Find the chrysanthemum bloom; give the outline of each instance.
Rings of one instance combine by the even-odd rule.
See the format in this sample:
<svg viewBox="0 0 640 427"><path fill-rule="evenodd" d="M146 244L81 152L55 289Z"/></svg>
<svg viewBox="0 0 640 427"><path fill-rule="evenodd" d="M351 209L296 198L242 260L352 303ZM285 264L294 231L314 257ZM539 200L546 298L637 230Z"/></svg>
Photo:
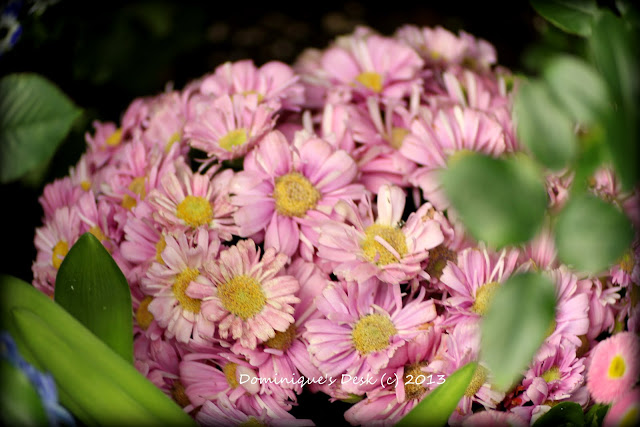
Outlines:
<svg viewBox="0 0 640 427"><path fill-rule="evenodd" d="M358 171L355 162L345 151L335 149L329 143L314 137L298 141L295 146L291 146L279 131L273 131L266 136L259 146L245 158L243 171L236 174L230 185L230 192L234 194L230 201L239 208L233 216L239 227L239 235L248 237L265 230L265 248L275 248L289 256L293 255L298 248L301 231L300 224L309 212L315 210L328 211L340 200L360 197L364 189L361 184L352 184ZM305 257L308 261L313 248L306 248Z"/></svg>
<svg viewBox="0 0 640 427"><path fill-rule="evenodd" d="M411 126L411 132L406 136L400 149L400 153L421 166L409 177L409 182L422 190L424 197L438 209L443 210L447 208L449 204L439 181L440 170L447 167L448 158L455 153L464 150L477 152L496 157L500 156L507 149L502 126L494 118L483 112L472 109L456 106L452 108L440 109L432 119L427 115L422 115L414 120Z"/></svg>
<svg viewBox="0 0 640 427"><path fill-rule="evenodd" d="M88 191L93 188L95 192L100 190L97 185L101 179L100 175L96 173L95 169L92 165L93 163L91 154L87 152L82 155L76 164L76 165L69 168L69 176L74 187L78 187L85 191Z"/></svg>
<svg viewBox="0 0 640 427"><path fill-rule="evenodd" d="M34 276L34 286L51 297L54 293L55 279L57 272L64 258L67 254L80 235L81 225L81 221L78 212L77 207L68 207L64 206L56 210L52 218L45 222L43 226L36 229L34 242L37 252L36 259L32 265L32 269Z"/></svg>
<svg viewBox="0 0 640 427"><path fill-rule="evenodd" d="M384 376L378 374L375 378L375 385L368 386L373 390L368 390L365 398L345 412L345 419L353 425L382 426L393 426L416 406L428 393L432 389L447 379L437 374L429 374L423 370L433 357L440 343L441 329L436 325L429 325L416 337L398 350L390 361L388 367L381 372Z"/></svg>
<svg viewBox="0 0 640 427"><path fill-rule="evenodd" d="M320 294L330 282L328 275L324 273L314 264L305 261L301 258L297 258L287 270L287 274L293 275L300 284L300 289L296 296L300 297L300 302L296 304L293 316L295 320L284 332L276 332L275 336L259 345L253 350L247 349L237 342L230 348L234 353L244 356L252 365L258 367L258 374L260 378L271 378L284 388L290 388L299 394L302 390L302 385L295 381L302 375L307 378L319 378L322 374L312 363L308 349L308 342L302 337L306 330L306 324L309 320L322 317L322 315L317 309L314 302L315 297Z"/></svg>
<svg viewBox="0 0 640 427"><path fill-rule="evenodd" d="M640 359L640 336L630 332L621 332L600 342L592 351L587 377L587 386L594 400L599 403L612 403L628 393L638 380L640 369L638 363Z"/></svg>
<svg viewBox="0 0 640 427"><path fill-rule="evenodd" d="M264 405L263 413L259 415L248 415L236 408L225 394L220 394L215 403L211 401L206 401L196 415L196 420L200 426L222 427L226 427L230 425L245 426L286 427L311 426L315 425L311 420L297 419L277 405L272 405L270 399L259 398Z"/></svg>
<svg viewBox="0 0 640 427"><path fill-rule="evenodd" d="M144 115L141 122L137 128L128 130L133 134L134 138L139 138L150 149L155 148L162 152L169 153L174 147L176 153L183 156L187 155L189 147L185 142L183 127L184 129L187 113L187 99L190 92L186 88L182 93L175 91L166 92L152 98L148 102L144 111ZM125 117L122 121L123 130L127 129Z"/></svg>
<svg viewBox="0 0 640 427"><path fill-rule="evenodd" d="M153 339L145 334L139 334L134 339L134 365L138 371L153 383L165 393L183 407L187 406L190 403L184 394L184 388L179 381L179 364L184 350L180 348L174 340L166 340L162 338Z"/></svg>
<svg viewBox="0 0 640 427"><path fill-rule="evenodd" d="M450 65L455 64L468 66L486 70L496 62L497 57L495 49L490 43L482 39L478 39L461 30L458 36L439 26L433 28L425 27L421 28L414 25L404 25L396 31L395 37L403 41L416 50L425 61L431 65Z"/></svg>
<svg viewBox="0 0 640 427"><path fill-rule="evenodd" d="M447 325L453 325L464 319L478 319L486 313L495 292L499 287L514 271L519 254L517 250L502 250L500 254L490 253L487 249L477 248L469 248L458 254L457 263L449 261L443 271L440 279L444 288L450 295L444 302L448 312Z"/></svg>
<svg viewBox="0 0 640 427"><path fill-rule="evenodd" d="M113 205L104 199L97 200L92 190L85 192L77 201L78 215L81 220L80 234L88 232L98 239L108 251L112 254L117 247L117 242L121 240L122 234L122 226L114 220L114 214L115 210Z"/></svg>
<svg viewBox="0 0 640 427"><path fill-rule="evenodd" d="M361 283L349 282L345 285L341 283L329 286L316 300L316 305L325 318L310 320L307 324L307 330L305 337L309 343L308 350L312 354L314 363L326 375L335 377L344 374L359 377L365 377L369 374L375 374L381 369L387 366L389 360L397 350L408 341L419 334L423 325L435 319L436 315L435 307L432 300L424 301L424 289L408 303L402 304L399 285L385 285L374 278ZM352 382L342 382L343 389L352 393L361 394L359 385Z"/></svg>
<svg viewBox="0 0 640 427"><path fill-rule="evenodd" d="M533 263L533 267L543 270L552 269L558 267L557 252L552 231L550 227L545 226L532 240L526 243L520 257L520 263L525 264L523 263L529 262Z"/></svg>
<svg viewBox="0 0 640 427"><path fill-rule="evenodd" d="M640 284L640 238L637 234L630 248L626 251L617 264L612 267L609 271L612 283L627 288L633 284Z"/></svg>
<svg viewBox="0 0 640 427"><path fill-rule="evenodd" d="M220 242L215 234L209 235L208 231L200 228L194 236L188 238L185 234L181 234L176 237L169 235L165 238L166 247L161 252L162 263L154 262L147 272L147 276L142 279L141 288L143 292L153 298L146 307L161 327L166 328L165 335L168 339L175 337L178 342L187 343L191 342L202 343L213 336L215 329L215 324L205 316L201 310L202 301L199 297L190 293L188 287L202 272L205 263L215 258L218 252Z"/></svg>
<svg viewBox="0 0 640 427"><path fill-rule="evenodd" d="M176 167L176 174L167 174L161 178L161 184L159 188L152 190L148 197L149 205L155 209L154 218L171 232L182 233L191 231L203 227L209 230L216 230L222 240L230 240L232 235L236 233L236 227L232 217L235 207L229 203L228 186L234 171L227 169L210 178L215 171L215 167L205 174L193 173L185 163L178 163Z"/></svg>
<svg viewBox="0 0 640 427"><path fill-rule="evenodd" d="M74 185L68 176L56 180L44 186L43 193L38 200L44 211L44 219L47 220L53 218L54 214L59 208L66 207L70 208L76 204L83 191L82 187Z"/></svg>
<svg viewBox="0 0 640 427"><path fill-rule="evenodd" d="M578 292L586 294L589 299L589 308L588 312L589 318L589 328L585 338L590 342L594 342L601 333L606 332L611 333L615 325L615 309L620 299L619 291L621 290L621 286L608 286L606 282L604 284L597 278L582 280L578 282Z"/></svg>
<svg viewBox="0 0 640 427"><path fill-rule="evenodd" d="M88 131L85 135L90 160L92 161L90 166L95 169L99 169L111 160L114 153L119 149L123 139L123 133L121 128L117 128L116 124L111 122L102 123L94 120L93 124L95 131L93 137Z"/></svg>
<svg viewBox="0 0 640 427"><path fill-rule="evenodd" d="M197 97L192 103L188 119L184 129L185 137L191 146L206 153L209 161L232 159L242 157L258 143L260 139L274 127L276 109L272 106L259 102L257 94L237 95L223 95L201 106Z"/></svg>
<svg viewBox="0 0 640 427"><path fill-rule="evenodd" d="M266 249L261 259L260 251L251 239L241 241L220 253L219 259L206 265L206 274L199 278L189 286L188 291L194 297L202 299L202 312L206 319L217 324L220 337L226 339L239 340L240 344L250 349L255 349L258 343L267 341L275 337L277 332L285 333L294 321L294 304L300 301L296 294L300 286L294 276L281 274L288 257L272 248Z"/></svg>
<svg viewBox="0 0 640 427"><path fill-rule="evenodd" d="M604 418L603 423L603 427L632 427L640 424L640 388L636 387L630 392L626 394L618 400L614 402Z"/></svg>
<svg viewBox="0 0 640 427"><path fill-rule="evenodd" d="M423 66L423 62L415 51L403 43L388 37L383 37L372 32L360 30L350 36L345 36L336 44L324 51L321 60L322 69L317 71L316 75L327 80L330 85L348 90L362 99L371 96L386 98L402 98L410 92L412 86L420 84L419 73Z"/></svg>
<svg viewBox="0 0 640 427"><path fill-rule="evenodd" d="M320 137L338 149L343 150L353 156L356 145L353 135L352 125L351 122L353 113L353 109L349 103L326 103L323 107L322 114L317 132ZM314 131L313 124L310 119L309 123L305 122L306 128L311 134Z"/></svg>
<svg viewBox="0 0 640 427"><path fill-rule="evenodd" d="M382 185L377 197L377 217L374 222L372 209L367 198L359 210L354 203L341 203L338 208L343 209L349 222L328 219L318 224L319 237L317 242L318 257L329 261L334 264L333 273L345 280L362 282L374 276L384 282L396 284L409 280L422 272L420 263L427 259L429 250L439 245L444 239L439 223L425 216L431 207L427 202L408 217L406 224L401 224L405 203L404 191L398 187Z"/></svg>
<svg viewBox="0 0 640 427"><path fill-rule="evenodd" d="M569 189L571 186L573 181L574 175L573 171L566 169L558 171L550 172L545 176L545 185L549 200L549 207L551 211L558 212L562 209L569 198Z"/></svg>
<svg viewBox="0 0 640 427"><path fill-rule="evenodd" d="M556 345L545 343L537 353L532 364L526 373L522 385L527 388L523 396L535 405L548 404L569 398L584 382L584 358L576 358L576 346L566 340Z"/></svg>

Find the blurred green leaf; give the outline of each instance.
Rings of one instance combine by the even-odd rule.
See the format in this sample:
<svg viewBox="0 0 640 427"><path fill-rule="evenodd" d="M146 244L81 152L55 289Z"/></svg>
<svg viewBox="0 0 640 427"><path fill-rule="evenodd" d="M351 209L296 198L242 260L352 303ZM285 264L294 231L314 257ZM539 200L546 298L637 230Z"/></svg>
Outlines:
<svg viewBox="0 0 640 427"><path fill-rule="evenodd" d="M624 253L631 243L633 236L632 226L628 218L612 204L592 195L585 194L580 196L572 197L559 215L555 232L555 240L559 258L565 263L581 271L592 273L598 273L617 261Z"/></svg>
<svg viewBox="0 0 640 427"><path fill-rule="evenodd" d="M611 106L606 85L602 78L593 67L581 59L566 55L556 57L550 61L544 71L544 77L550 88L553 95L565 109L570 113L574 120L583 124L589 124L601 118L603 112Z"/></svg>
<svg viewBox="0 0 640 427"><path fill-rule="evenodd" d="M471 362L459 369L446 379L444 383L438 386L425 397L418 405L396 424L396 427L423 426L444 426L460 401L469 385L478 366L476 362Z"/></svg>
<svg viewBox="0 0 640 427"><path fill-rule="evenodd" d="M195 425L194 421L174 402L152 383L139 373L131 364L124 360L61 307L44 294L22 280L10 276L0 275L0 327L12 334L23 357L39 369L51 372L57 384L61 403L83 422L88 425L129 425L134 420L143 419L142 412L149 415L144 424ZM121 411L141 411L130 419L119 413Z"/></svg>
<svg viewBox="0 0 640 427"><path fill-rule="evenodd" d="M547 195L538 172L530 160L523 157L507 159L496 159L475 153L461 153L452 158L447 169L441 174L441 181L448 198L466 226L476 238L497 247L526 241L533 237L543 221L547 202Z"/></svg>
<svg viewBox="0 0 640 427"><path fill-rule="evenodd" d="M0 182L4 183L17 179L50 159L69 131L74 121L81 113L71 100L54 85L43 77L35 74L26 73L22 74L11 74L0 79Z"/></svg>
<svg viewBox="0 0 640 427"><path fill-rule="evenodd" d="M481 344L481 356L494 376L493 383L498 389L506 391L517 379L530 363L534 355L544 340L547 331L555 315L555 289L552 283L540 274L525 273L511 277L497 289L481 324L482 337Z"/></svg>
<svg viewBox="0 0 640 427"><path fill-rule="evenodd" d="M558 27L565 31L582 36L589 36L591 33L592 22L598 10L595 0L531 0L530 3L537 12L546 19Z"/></svg>
<svg viewBox="0 0 640 427"><path fill-rule="evenodd" d="M590 49L595 62L607 82L615 107L608 115L605 121L609 145L614 165L621 178L622 185L625 190L630 190L639 180L638 170L636 162L639 154L637 146L638 130L638 112L637 101L639 93L639 87L638 76L640 72L637 53L637 32L632 31L625 21L607 11L596 20L592 36L590 40Z"/></svg>
<svg viewBox="0 0 640 427"><path fill-rule="evenodd" d="M598 404L594 404L584 416L585 427L601 427L603 423L604 418L609 410L610 405Z"/></svg>
<svg viewBox="0 0 640 427"><path fill-rule="evenodd" d="M574 134L574 125L567 113L556 104L548 88L543 82L537 81L523 82L516 94L514 112L517 122L517 133L520 139L531 151L537 160L547 167L553 170L562 169L575 156L576 148L576 138Z"/></svg>
<svg viewBox="0 0 640 427"><path fill-rule="evenodd" d="M602 126L596 125L588 129L585 134L581 135L579 139L579 152L575 164L575 175L570 190L573 195L579 194L583 192L587 189L589 180L593 175L599 166L603 164L609 160L608 151L605 140L606 136Z"/></svg>
<svg viewBox="0 0 640 427"><path fill-rule="evenodd" d="M560 426L573 427L580 427L584 426L584 415L581 407L579 404L572 402L562 402L553 407L546 413L539 418L533 425L533 427L556 427Z"/></svg>
<svg viewBox="0 0 640 427"><path fill-rule="evenodd" d="M48 424L48 420L40 398L37 392L25 374L18 368L14 366L8 361L4 359L0 359L0 396L0 411L4 425L29 426L42 426Z"/></svg>
<svg viewBox="0 0 640 427"><path fill-rule="evenodd" d="M133 337L131 296L129 286L123 274L111 256L96 237L89 233L85 233L76 242L65 257L56 276L55 301L59 304L104 342L127 361L133 363Z"/></svg>

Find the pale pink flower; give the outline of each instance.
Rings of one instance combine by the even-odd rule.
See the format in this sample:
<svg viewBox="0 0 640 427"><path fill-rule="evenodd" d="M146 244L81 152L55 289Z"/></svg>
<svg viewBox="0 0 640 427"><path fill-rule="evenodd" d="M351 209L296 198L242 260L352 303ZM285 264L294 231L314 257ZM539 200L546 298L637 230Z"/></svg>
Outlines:
<svg viewBox="0 0 640 427"><path fill-rule="evenodd" d="M613 286L609 287L601 282L599 278L589 279L578 281L578 292L585 293L589 299L589 308L588 312L589 318L589 328L586 335L586 339L590 342L594 341L602 332L612 332L615 325L615 313L614 308L618 303L620 296L619 292L621 288L620 286Z"/></svg>
<svg viewBox="0 0 640 427"><path fill-rule="evenodd" d="M534 268L544 270L558 268L557 251L555 245L554 236L550 227L545 226L533 239L525 244L524 249L521 254L520 263L532 262Z"/></svg>
<svg viewBox="0 0 640 427"><path fill-rule="evenodd" d="M139 334L134 339L134 365L137 370L167 395L173 399L182 406L188 403L180 399L179 392L180 388L179 381L179 364L184 351L180 349L174 340L165 340L161 338L153 339L144 334Z"/></svg>
<svg viewBox="0 0 640 427"><path fill-rule="evenodd" d="M46 220L51 219L59 208L66 207L73 207L83 192L83 189L79 186L75 186L72 182L69 176L57 179L45 186L42 194L38 200L44 211L44 219Z"/></svg>
<svg viewBox="0 0 640 427"><path fill-rule="evenodd" d="M266 249L262 257L254 242L250 239L241 241L220 253L219 259L207 264L206 273L190 284L188 291L193 297L202 299L202 313L207 320L217 324L219 336L224 339L239 340L241 345L250 349L255 349L259 342L264 342L274 337L277 332L285 332L294 321L294 304L300 301L296 294L300 286L294 276L281 274L288 257L272 248Z"/></svg>
<svg viewBox="0 0 640 427"><path fill-rule="evenodd" d="M574 176L574 172L565 169L560 171L552 172L547 173L545 177L545 185L549 200L549 208L554 212L559 212L564 206L569 198L569 190L573 182Z"/></svg>
<svg viewBox="0 0 640 427"><path fill-rule="evenodd" d="M407 281L420 274L426 275L422 272L421 263L427 259L429 250L439 245L444 239L439 223L429 218L427 214L432 207L427 203L411 214L403 226L401 222L405 204L405 194L399 187L383 185L377 197L377 217L374 221L373 211L367 197L359 210L354 203L341 203L335 208L344 211L347 222L327 219L318 223L317 229L319 236L317 241L318 257L331 262L336 275L348 281L362 282L374 276L387 283L395 284Z"/></svg>
<svg viewBox="0 0 640 427"><path fill-rule="evenodd" d="M73 185L81 188L85 191L92 189L95 191L99 191L100 177L95 172L95 168L92 167L93 161L91 160L92 156L90 153L84 153L75 165L69 168L69 176Z"/></svg>
<svg viewBox="0 0 640 427"><path fill-rule="evenodd" d="M317 210L327 212L341 199L352 199L360 196L364 190L362 185L352 183L356 177L357 169L355 162L345 151L337 150L328 143L315 137L306 138L296 141L297 145L291 146L279 131L273 131L266 136L260 145L245 158L244 171L237 173L230 185L232 203L239 208L233 217L239 227L239 234L245 237L252 236L260 232L265 231L265 248L273 247L291 257L297 251L300 240L310 232L306 230L304 218L310 213ZM313 249L309 243L301 251L306 260L310 260Z"/></svg>
<svg viewBox="0 0 640 427"><path fill-rule="evenodd" d="M154 148L161 152L168 153L172 151L177 155L186 156L190 147L185 143L184 132L183 128L185 124L187 113L187 108L186 99L189 91L185 90L183 94L176 91L169 91L161 94L149 100L147 106L143 111L145 113L143 117L137 132L130 131L137 137L136 133L140 133L139 139L144 142L149 149ZM123 129L125 129L125 119L123 118Z"/></svg>
<svg viewBox="0 0 640 427"><path fill-rule="evenodd" d="M318 132L320 137L338 149L344 150L352 156L355 149L356 144L353 137L352 122L353 109L350 104L344 103L326 103L323 107L322 115L320 121ZM309 123L310 127L309 132L313 132L313 124Z"/></svg>
<svg viewBox="0 0 640 427"><path fill-rule="evenodd" d="M619 399L631 390L638 380L640 372L640 367L638 363L640 359L640 339L637 334L630 332L620 332L600 342L592 351L587 377L587 386L594 400L599 403L611 403Z"/></svg>
<svg viewBox="0 0 640 427"><path fill-rule="evenodd" d="M111 122L103 123L95 120L93 123L95 130L94 136L88 132L84 135L88 146L87 148L90 156L91 163L90 167L96 169L100 168L110 161L113 155L120 147L123 142L123 133L121 128L117 128L116 124Z"/></svg>

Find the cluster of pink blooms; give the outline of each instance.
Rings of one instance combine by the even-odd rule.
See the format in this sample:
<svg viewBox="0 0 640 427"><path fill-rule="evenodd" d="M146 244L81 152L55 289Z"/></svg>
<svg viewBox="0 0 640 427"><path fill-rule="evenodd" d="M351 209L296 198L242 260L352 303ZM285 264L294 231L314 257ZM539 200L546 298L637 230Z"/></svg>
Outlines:
<svg viewBox="0 0 640 427"><path fill-rule="evenodd" d="M250 60L226 63L179 91L170 88L158 96L133 100L119 123L96 123L85 153L68 176L47 185L41 198L45 222L36 232L37 258L33 264L34 286L52 296L58 267L79 236L89 231L103 243L127 277L133 298L135 366L203 425L225 425L258 422L267 425L312 425L311 420L296 419L289 413L303 390L327 394L327 399L355 402L343 415L352 425L393 425L458 368L474 360L481 363L449 423L456 425L527 425L559 402L576 401L586 409L595 403L614 403L619 418L633 410L638 392L638 285L640 281L640 239L636 239L620 262L598 275L583 275L560 263L548 228L527 244L495 251L468 235L439 184L438 174L457 151L472 151L499 158L526 150L517 142L512 106L515 78L497 64L493 46L466 33L406 25L389 37L362 26L323 49L307 49L293 66L273 61L258 67ZM517 386L505 394L492 387L492 375L479 359L480 323L495 290L512 275L529 270L542 271L557 287L557 311L545 340ZM640 222L637 193L622 193L612 170L604 167L592 177L591 191L625 211L638 229ZM550 209L558 209L566 201L572 175L568 172L547 175Z"/></svg>

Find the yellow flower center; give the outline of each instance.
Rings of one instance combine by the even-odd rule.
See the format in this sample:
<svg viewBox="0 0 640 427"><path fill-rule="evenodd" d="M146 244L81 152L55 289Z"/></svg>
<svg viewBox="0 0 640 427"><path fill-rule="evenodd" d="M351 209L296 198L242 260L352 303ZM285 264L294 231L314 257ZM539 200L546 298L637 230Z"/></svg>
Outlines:
<svg viewBox="0 0 640 427"><path fill-rule="evenodd" d="M86 180L83 180L80 184L83 190L85 191L89 191L91 188L91 182Z"/></svg>
<svg viewBox="0 0 640 427"><path fill-rule="evenodd" d="M191 403L187 395L186 394L184 385L178 380L174 380L172 384L170 392L173 399L183 408L187 406Z"/></svg>
<svg viewBox="0 0 640 427"><path fill-rule="evenodd" d="M434 248L429 251L429 256L428 263L426 268L426 272L433 278L439 279L441 277L443 270L446 266L448 261L455 262L457 261L457 253L447 248L445 245L441 244Z"/></svg>
<svg viewBox="0 0 640 427"><path fill-rule="evenodd" d="M298 172L292 172L276 179L273 194L275 200L276 210L280 215L301 217L305 215L308 210L314 208L321 197L320 192L310 183L308 179Z"/></svg>
<svg viewBox="0 0 640 427"><path fill-rule="evenodd" d="M476 292L476 297L471 309L473 312L481 316L486 314L492 299L496 291L499 287L501 283L495 282L490 282L480 287Z"/></svg>
<svg viewBox="0 0 640 427"><path fill-rule="evenodd" d="M400 149L404 140L404 139L409 132L407 129L399 127L395 127L393 128L392 129L390 143L391 146L396 149Z"/></svg>
<svg viewBox="0 0 640 427"><path fill-rule="evenodd" d="M368 71L366 71L361 73L356 77L356 81L375 92L378 93L382 91L382 77L379 73Z"/></svg>
<svg viewBox="0 0 640 427"><path fill-rule="evenodd" d="M480 365L478 365L469 385L465 391L464 395L471 398L477 393L486 381L488 370Z"/></svg>
<svg viewBox="0 0 640 427"><path fill-rule="evenodd" d="M267 347L284 351L288 350L291 346L296 337L297 329L295 323L293 323L283 332L277 331L274 337L264 342L264 345Z"/></svg>
<svg viewBox="0 0 640 427"><path fill-rule="evenodd" d="M165 146L165 153L168 153L172 147L175 143L180 141L181 139L181 134L178 130L177 132L173 133L167 142Z"/></svg>
<svg viewBox="0 0 640 427"><path fill-rule="evenodd" d="M213 218L213 212L211 204L204 197L189 195L177 206L177 211L176 216L187 224L193 228L208 224Z"/></svg>
<svg viewBox="0 0 640 427"><path fill-rule="evenodd" d="M61 239L54 247L52 251L52 263L55 269L59 269L60 266L64 258L69 251L69 247L67 242Z"/></svg>
<svg viewBox="0 0 640 427"><path fill-rule="evenodd" d="M619 427L633 427L638 425L639 411L638 406L634 406L629 409L620 421Z"/></svg>
<svg viewBox="0 0 640 427"><path fill-rule="evenodd" d="M377 313L364 316L357 321L352 331L352 340L356 349L363 355L367 354L374 351L379 351L383 350L389 346L389 341L392 336L397 333L396 328L388 317Z"/></svg>
<svg viewBox="0 0 640 427"><path fill-rule="evenodd" d="M162 257L162 253L166 247L166 245L167 245L163 234L163 236L161 236L159 241L155 244L156 250L156 261L164 265L164 261Z"/></svg>
<svg viewBox="0 0 640 427"><path fill-rule="evenodd" d="M401 230L387 225L378 224L374 224L366 228L365 233L365 239L361 242L361 247L367 260L375 263L380 266L398 262L408 251L405 236ZM385 241L396 251L400 258L395 255L379 242L376 239L377 235Z"/></svg>
<svg viewBox="0 0 640 427"><path fill-rule="evenodd" d="M266 427L266 424L263 423L251 415L246 421L238 425L238 427Z"/></svg>
<svg viewBox="0 0 640 427"><path fill-rule="evenodd" d="M108 239L107 238L100 227L96 225L97 226L94 226L89 229L89 233L93 235L97 239L101 242L102 242Z"/></svg>
<svg viewBox="0 0 640 427"><path fill-rule="evenodd" d="M195 313L200 313L201 300L192 298L186 295L186 291L191 281L195 280L200 274L197 269L186 268L185 270L178 274L174 281L172 289L174 295L183 309Z"/></svg>
<svg viewBox="0 0 640 427"><path fill-rule="evenodd" d="M224 149L228 151L232 151L233 147L243 145L248 140L247 131L243 127L238 129L232 130L226 134L226 135L219 139L219 146Z"/></svg>
<svg viewBox="0 0 640 427"><path fill-rule="evenodd" d="M620 267L625 273L630 274L633 272L633 269L635 265L633 254L629 249L624 255L621 260L620 263Z"/></svg>
<svg viewBox="0 0 640 427"><path fill-rule="evenodd" d="M224 308L234 315L246 320L261 312L266 304L266 297L259 282L252 277L244 275L240 275L234 277L227 282L218 286L218 295Z"/></svg>
<svg viewBox="0 0 640 427"><path fill-rule="evenodd" d="M150 325L154 319L154 317L148 309L149 304L154 298L150 296L145 296L145 298L141 301L137 310L136 311L136 320L138 324L143 330L147 330Z"/></svg>
<svg viewBox="0 0 640 427"><path fill-rule="evenodd" d="M236 378L237 363L230 362L226 364L225 364L223 368L223 372L227 381L227 382L231 388L235 389L239 384Z"/></svg>
<svg viewBox="0 0 640 427"><path fill-rule="evenodd" d="M611 361L608 371L609 378L616 379L621 378L624 374L626 370L625 360L620 355L616 355Z"/></svg>
<svg viewBox="0 0 640 427"><path fill-rule="evenodd" d="M122 139L122 130L123 129L119 128L111 134L105 141L106 145L113 147L114 147L120 144Z"/></svg>
<svg viewBox="0 0 640 427"><path fill-rule="evenodd" d="M405 392L405 400L420 399L426 391L426 389L421 383L422 378L419 380L416 379L421 375L425 375L421 368L427 364L423 362L424 363L419 363L405 366L403 379Z"/></svg>
<svg viewBox="0 0 640 427"><path fill-rule="evenodd" d="M127 188L139 196L142 201L146 196L146 185L145 187L146 176L142 176L133 179ZM136 206L137 202L136 198L132 197L126 193L120 205L126 209L131 209Z"/></svg>
<svg viewBox="0 0 640 427"><path fill-rule="evenodd" d="M560 379L561 377L560 371L558 367L557 366L553 366L548 370L544 372L541 376L545 381L545 382L550 383L551 381L555 381Z"/></svg>

